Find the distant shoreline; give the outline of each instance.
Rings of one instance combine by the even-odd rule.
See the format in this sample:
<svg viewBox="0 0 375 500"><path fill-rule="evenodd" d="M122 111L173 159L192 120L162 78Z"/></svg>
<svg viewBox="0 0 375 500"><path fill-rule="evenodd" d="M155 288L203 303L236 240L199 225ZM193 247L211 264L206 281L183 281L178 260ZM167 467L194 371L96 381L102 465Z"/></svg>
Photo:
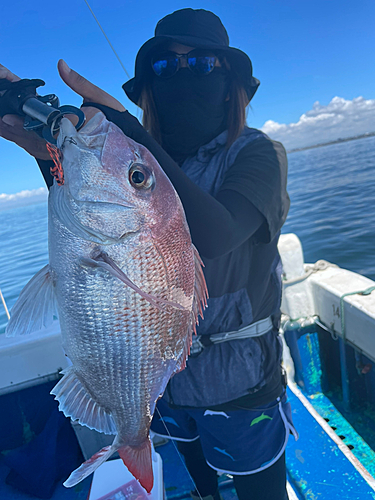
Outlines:
<svg viewBox="0 0 375 500"><path fill-rule="evenodd" d="M331 141L314 145L299 148L295 148L287 151L288 154L291 153L302 151L310 149L317 148L329 145L345 142L356 140L369 137L375 136L375 131L351 137L345 138L340 138L336 140Z"/></svg>

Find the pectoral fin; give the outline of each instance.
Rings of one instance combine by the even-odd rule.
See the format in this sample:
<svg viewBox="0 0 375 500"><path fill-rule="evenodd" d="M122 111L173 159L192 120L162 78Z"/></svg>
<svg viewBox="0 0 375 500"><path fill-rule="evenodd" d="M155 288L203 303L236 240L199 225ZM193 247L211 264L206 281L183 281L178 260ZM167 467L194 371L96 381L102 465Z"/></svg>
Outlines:
<svg viewBox="0 0 375 500"><path fill-rule="evenodd" d="M46 265L30 280L21 292L19 297L16 303L11 310L11 317L6 329L6 336L10 337L12 336L29 334L45 327L49 327L57 317L57 306L49 265Z"/></svg>
<svg viewBox="0 0 375 500"><path fill-rule="evenodd" d="M106 253L102 252L94 259L82 257L81 262L82 264L90 267L99 267L108 271L113 276L117 278L145 299L155 307L159 309L164 309L169 306L181 310L185 310L184 307L176 302L168 301L142 291L138 286L131 281L128 277Z"/></svg>

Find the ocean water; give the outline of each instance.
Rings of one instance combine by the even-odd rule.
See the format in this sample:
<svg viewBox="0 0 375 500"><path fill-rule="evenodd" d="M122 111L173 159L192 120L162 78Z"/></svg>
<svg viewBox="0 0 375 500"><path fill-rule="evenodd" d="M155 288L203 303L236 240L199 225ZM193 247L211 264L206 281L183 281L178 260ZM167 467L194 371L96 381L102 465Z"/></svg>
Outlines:
<svg viewBox="0 0 375 500"><path fill-rule="evenodd" d="M289 154L288 159L289 165L288 190L291 200L291 208L283 228L282 233L294 232L300 239L304 250L305 262L315 262L321 258L375 280L375 137L371 137Z"/></svg>
<svg viewBox="0 0 375 500"><path fill-rule="evenodd" d="M294 232L300 238L304 251L305 262L314 262L320 259L325 259L342 267L362 274L375 280L375 137L372 137L290 154L288 189L291 200L291 208L282 233ZM9 309L13 306L20 292L29 279L48 262L47 235L47 203L0 211L0 287ZM0 302L0 334L4 333L7 320L4 308Z"/></svg>

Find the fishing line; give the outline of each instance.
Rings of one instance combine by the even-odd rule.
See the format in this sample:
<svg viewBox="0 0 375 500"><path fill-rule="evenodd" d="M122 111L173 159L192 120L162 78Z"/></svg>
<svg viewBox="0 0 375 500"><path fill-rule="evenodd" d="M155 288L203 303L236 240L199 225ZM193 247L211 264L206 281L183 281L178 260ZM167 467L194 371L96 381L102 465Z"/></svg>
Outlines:
<svg viewBox="0 0 375 500"><path fill-rule="evenodd" d="M129 79L131 78L129 74L126 69L117 53L114 48L105 32L94 13L92 9L87 0L84 0L91 13L93 16L99 27L106 39L115 55L122 67L125 73Z"/></svg>
<svg viewBox="0 0 375 500"><path fill-rule="evenodd" d="M179 457L184 467L187 472L190 479L195 487L197 493L200 499L201 500L203 500L203 498L198 490L195 485L195 483L180 453L175 443L175 441L172 437L166 425L158 408L156 406L156 410L158 414L160 419L164 426L169 437L172 442L177 454Z"/></svg>
<svg viewBox="0 0 375 500"><path fill-rule="evenodd" d="M10 316L5 300L1 291L1 288L0 291L0 298L3 304L6 314L8 318L8 320L10 320Z"/></svg>

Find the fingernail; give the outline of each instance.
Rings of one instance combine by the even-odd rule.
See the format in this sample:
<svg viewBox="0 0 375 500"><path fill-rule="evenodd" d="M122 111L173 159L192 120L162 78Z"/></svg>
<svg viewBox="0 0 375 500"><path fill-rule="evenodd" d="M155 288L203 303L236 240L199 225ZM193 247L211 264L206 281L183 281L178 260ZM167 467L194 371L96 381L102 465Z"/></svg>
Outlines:
<svg viewBox="0 0 375 500"><path fill-rule="evenodd" d="M2 121L6 124L10 126L14 126L16 120L14 119L16 118L11 115L4 115L4 117L2 117Z"/></svg>
<svg viewBox="0 0 375 500"><path fill-rule="evenodd" d="M71 69L64 60L61 59L61 64L63 68L66 73L70 73Z"/></svg>

